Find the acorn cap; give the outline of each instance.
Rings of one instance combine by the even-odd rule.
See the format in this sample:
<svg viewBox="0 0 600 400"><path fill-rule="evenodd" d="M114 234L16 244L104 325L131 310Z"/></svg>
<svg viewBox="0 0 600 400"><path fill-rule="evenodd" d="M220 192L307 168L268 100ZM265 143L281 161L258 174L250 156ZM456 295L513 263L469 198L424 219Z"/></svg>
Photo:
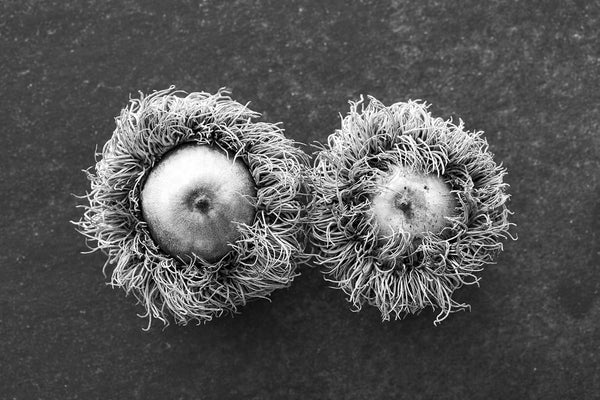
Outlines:
<svg viewBox="0 0 600 400"><path fill-rule="evenodd" d="M354 310L360 310L364 304L373 305L381 311L382 319L399 318L419 312L428 307L440 310L434 323L439 323L452 312L467 309L469 305L452 299L453 292L463 285L477 284L479 278L477 274L502 248L502 240L509 236L507 184L503 180L506 169L495 163L481 132L468 132L463 126L431 116L425 103L417 101L400 102L387 107L373 97L368 101L351 102L350 112L316 155L311 175L311 184L314 195L309 207L308 218L310 223L309 238L316 251L314 257L323 268L328 281L347 294Z"/></svg>
<svg viewBox="0 0 600 400"><path fill-rule="evenodd" d="M113 266L110 284L133 294L145 308L149 327L154 317L167 324L171 316L180 325L191 321L206 322L225 313L233 313L252 299L268 297L273 290L288 287L296 275L296 261L303 248L301 239L303 205L301 201L308 157L289 140L278 125L255 120L261 115L230 98L224 89L212 94L201 92L187 93L171 88L132 100L116 119L116 129L97 157L97 163L86 172L91 184L91 191L81 198L87 201L82 218L76 224L91 249L104 251L109 257L104 267ZM252 205L255 211L250 223L244 216L236 225L239 235L234 242L229 243L230 251L217 261L194 257L185 260L170 254L168 247L153 238L152 231L143 214L141 194L144 183L152 178L152 171L170 151L189 143L221 150L244 164L254 183L256 194L252 193Z"/></svg>

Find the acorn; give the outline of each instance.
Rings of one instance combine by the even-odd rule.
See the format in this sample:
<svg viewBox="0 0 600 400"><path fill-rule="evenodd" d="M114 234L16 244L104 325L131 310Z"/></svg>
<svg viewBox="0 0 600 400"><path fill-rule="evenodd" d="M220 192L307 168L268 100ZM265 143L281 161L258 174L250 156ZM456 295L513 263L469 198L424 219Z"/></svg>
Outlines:
<svg viewBox="0 0 600 400"><path fill-rule="evenodd" d="M231 99L228 91L221 89L215 94L200 92L187 93L171 87L130 101L117 118L113 135L96 156L98 162L86 171L92 188L85 196L84 214L76 224L92 251L101 250L109 256L104 267L113 266L110 284L134 295L143 306L150 325L154 317L168 324L171 317L177 324L202 323L224 314L238 312L239 307L256 298L267 298L274 290L288 287L297 275L297 259L303 252L302 232L304 183L308 161L306 156L277 124L256 121L260 114Z"/></svg>
<svg viewBox="0 0 600 400"><path fill-rule="evenodd" d="M308 207L309 239L313 246L316 263L322 267L327 281L345 292L354 311L359 311L365 303L379 308L383 320L399 319L429 307L439 311L434 323L439 323L452 312L467 309L469 305L452 299L455 291L465 285L477 284L480 279L479 273L503 247L502 240L510 236L507 184L503 181L507 170L495 162L482 133L465 130L462 121L456 126L452 121L434 117L429 113L427 104L419 101L398 102L387 107L371 96L368 101L350 102L350 111L342 120L341 127L329 136L327 145L320 145L310 174L313 198Z"/></svg>
<svg viewBox="0 0 600 400"><path fill-rule="evenodd" d="M256 214L251 199L256 197L255 184L246 165L240 160L230 159L226 153L207 145L184 144L167 153L150 172L141 192L141 208L143 217L153 238L160 248L172 256L181 258L194 255L200 257L209 262L215 262L227 254L231 249L229 244L234 242L241 236L236 224L251 225Z"/></svg>

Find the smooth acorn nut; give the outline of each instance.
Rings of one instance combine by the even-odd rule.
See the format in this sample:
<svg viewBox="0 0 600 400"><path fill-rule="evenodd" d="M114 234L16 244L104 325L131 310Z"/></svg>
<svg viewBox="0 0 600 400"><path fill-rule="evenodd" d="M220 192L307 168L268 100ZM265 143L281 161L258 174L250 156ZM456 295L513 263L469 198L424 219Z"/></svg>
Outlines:
<svg viewBox="0 0 600 400"><path fill-rule="evenodd" d="M245 164L240 160L227 155L223 150L206 145L184 144L167 153L151 171L142 189L141 200L143 217L148 224L151 235L161 249L172 256L183 258L195 255L209 262L216 262L231 250L230 243L235 242L239 235L236 223L251 225L255 215L255 209L250 200L256 196L255 184Z"/></svg>
<svg viewBox="0 0 600 400"><path fill-rule="evenodd" d="M396 233L407 233L414 239L422 238L427 232L440 233L447 224L446 217L452 217L455 205L455 200L450 188L439 176L420 173L405 167L395 167L381 182L382 188L381 192L373 198L372 205L374 214L380 228L380 236L390 236Z"/></svg>

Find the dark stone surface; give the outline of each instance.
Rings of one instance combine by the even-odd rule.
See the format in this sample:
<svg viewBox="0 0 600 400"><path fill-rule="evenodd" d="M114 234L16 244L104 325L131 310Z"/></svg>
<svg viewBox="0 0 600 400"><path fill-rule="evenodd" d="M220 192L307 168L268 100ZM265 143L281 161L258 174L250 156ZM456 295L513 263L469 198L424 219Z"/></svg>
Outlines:
<svg viewBox="0 0 600 400"><path fill-rule="evenodd" d="M600 4L596 1L319 1L7 1L0 2L0 192L0 339L0 397L4 399L368 399L533 399L596 398L600 392L600 297L600 129ZM472 312L453 314L439 327L432 326L433 313L382 324L377 310L369 307L360 313L351 313L341 292L328 289L318 270L305 267L292 288L274 293L271 302L255 301L234 318L225 317L203 326L153 326L148 333L132 298L105 285L102 254L82 255L85 245L68 221L80 218L73 193L83 193L89 185L80 171L93 163L93 151L110 137L116 115L132 93L164 88L172 84L189 92L230 87L236 100L248 102L270 122L283 121L288 135L301 142L324 141L348 109L347 101L370 93L387 104L412 98L428 100L435 115L464 118L469 129L484 130L492 151L507 167L518 242L508 242L497 263L484 270L481 288L462 288L456 295L472 304Z"/></svg>

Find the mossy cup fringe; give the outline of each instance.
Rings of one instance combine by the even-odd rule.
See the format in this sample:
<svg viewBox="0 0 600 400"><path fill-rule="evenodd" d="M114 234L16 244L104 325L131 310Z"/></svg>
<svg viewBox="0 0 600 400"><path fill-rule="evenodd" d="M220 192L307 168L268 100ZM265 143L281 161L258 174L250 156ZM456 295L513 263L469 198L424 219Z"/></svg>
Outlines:
<svg viewBox="0 0 600 400"><path fill-rule="evenodd" d="M302 198L308 158L291 140L284 137L282 129L276 124L253 121L261 115L230 98L223 88L215 94L201 92L185 93L171 87L131 101L116 119L116 128L111 138L96 156L96 164L85 171L91 183L91 191L80 198L87 200L81 220L75 223L92 251L101 250L108 256L104 269L113 264L110 284L134 295L145 308L149 328L154 317L167 325L171 316L177 324L206 322L225 313L234 313L250 299L267 297L273 290L287 287L297 275L296 262L303 250L302 233ZM140 208L140 193L147 175L165 153L188 141L216 147L245 163L256 184L257 196L252 200L257 211L252 225L238 224L241 237L232 246L232 250L218 262L210 263L200 258L176 259L162 251L152 239Z"/></svg>
<svg viewBox="0 0 600 400"><path fill-rule="evenodd" d="M481 132L465 131L461 120L458 124L432 117L424 103L418 101L400 102L387 107L372 96L367 106L363 100L351 102L350 112L342 121L341 128L329 136L327 145L320 145L311 174L313 197L308 210L309 240L318 251L314 254L317 264L323 267L327 280L347 294L354 310L358 312L365 303L376 306L381 312L382 320L399 319L427 308L440 309L434 324L441 322L452 312L466 309L470 306L452 299L454 291L464 285L479 284L478 272L503 248L501 240L510 237L507 205L507 184L502 181L507 169L495 163ZM447 226L440 232L426 232L419 241L402 232L395 232L382 239L372 208L372 198L382 191L379 182L396 166L409 168L419 173L440 176L451 189L456 201L455 213L447 219Z"/></svg>

